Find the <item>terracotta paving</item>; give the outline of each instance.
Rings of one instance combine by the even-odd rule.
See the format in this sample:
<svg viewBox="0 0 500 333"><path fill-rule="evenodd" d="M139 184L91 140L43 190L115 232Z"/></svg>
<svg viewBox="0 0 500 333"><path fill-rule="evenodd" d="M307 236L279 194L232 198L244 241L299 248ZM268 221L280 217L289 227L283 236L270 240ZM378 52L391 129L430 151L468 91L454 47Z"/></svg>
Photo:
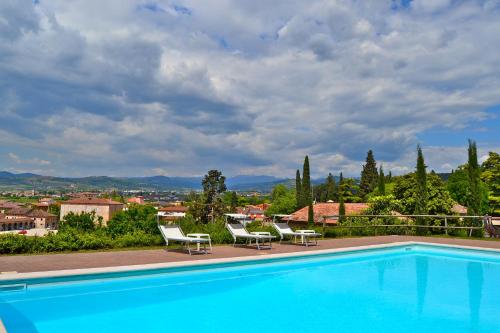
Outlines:
<svg viewBox="0 0 500 333"><path fill-rule="evenodd" d="M219 258L238 257L269 254L308 251L370 245L385 244L408 241L420 241L432 243L449 244L500 249L500 241L495 241L460 239L405 236L380 236L376 237L350 238L320 240L318 246L307 247L289 244L273 244L273 248L269 250L258 250L246 247L218 246L214 247L211 254L203 255L189 255L185 252L177 250L171 250L167 251L163 249L98 252L32 255L0 256L0 272L37 272L70 269L104 267L158 263Z"/></svg>

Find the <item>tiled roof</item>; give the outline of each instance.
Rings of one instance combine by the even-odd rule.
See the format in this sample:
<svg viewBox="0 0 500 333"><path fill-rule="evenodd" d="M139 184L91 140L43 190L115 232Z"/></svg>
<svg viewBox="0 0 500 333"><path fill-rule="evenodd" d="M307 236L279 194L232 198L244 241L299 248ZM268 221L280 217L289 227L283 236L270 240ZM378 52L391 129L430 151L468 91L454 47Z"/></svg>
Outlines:
<svg viewBox="0 0 500 333"><path fill-rule="evenodd" d="M314 217L314 221L317 223L323 223L323 216L334 216L339 214L339 203L333 202L328 203L318 203L313 205ZM351 215L360 214L369 207L367 203L345 203L346 215ZM290 221L301 222L308 222L308 208L307 206L291 214ZM336 218L330 218L326 220L326 223L334 224L338 222Z"/></svg>
<svg viewBox="0 0 500 333"><path fill-rule="evenodd" d="M123 203L117 202L110 199L101 198L89 197L81 197L74 199L70 200L61 202L61 205L67 205L65 204L72 205L123 205Z"/></svg>
<svg viewBox="0 0 500 333"><path fill-rule="evenodd" d="M451 210L453 213L462 214L467 214L467 207L463 206L459 204L454 204Z"/></svg>
<svg viewBox="0 0 500 333"><path fill-rule="evenodd" d="M31 210L30 208L22 207L17 207L10 210L6 213L6 215L19 216L27 216L27 215Z"/></svg>
<svg viewBox="0 0 500 333"><path fill-rule="evenodd" d="M30 211L27 216L32 217L39 218L56 217L56 215L49 213L43 210L38 209L34 209Z"/></svg>

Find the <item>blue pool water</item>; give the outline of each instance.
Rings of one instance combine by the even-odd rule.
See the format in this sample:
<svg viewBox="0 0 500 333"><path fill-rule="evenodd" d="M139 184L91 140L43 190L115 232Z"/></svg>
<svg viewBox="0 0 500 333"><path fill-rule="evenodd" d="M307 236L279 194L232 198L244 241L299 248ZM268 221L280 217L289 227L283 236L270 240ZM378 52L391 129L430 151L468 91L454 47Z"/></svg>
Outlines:
<svg viewBox="0 0 500 333"><path fill-rule="evenodd" d="M0 291L0 315L9 333L54 332L195 332L410 332L500 332L500 255L492 252L458 250L417 245L359 252L225 267L219 266L197 270L151 274L118 278L104 278L81 281L35 284L29 283L24 291Z"/></svg>

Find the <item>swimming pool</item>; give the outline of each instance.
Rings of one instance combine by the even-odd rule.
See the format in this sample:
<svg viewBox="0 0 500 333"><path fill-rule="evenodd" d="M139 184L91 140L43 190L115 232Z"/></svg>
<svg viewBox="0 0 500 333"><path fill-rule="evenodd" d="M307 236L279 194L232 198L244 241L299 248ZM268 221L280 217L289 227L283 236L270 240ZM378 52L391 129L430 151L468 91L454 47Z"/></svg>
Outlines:
<svg viewBox="0 0 500 333"><path fill-rule="evenodd" d="M0 315L9 333L54 332L179 332L183 331L226 332L500 332L500 253L421 245L412 245L278 260L205 266L194 269L161 270L133 276L101 275L81 281L60 280L27 281L27 287L20 290L0 291Z"/></svg>

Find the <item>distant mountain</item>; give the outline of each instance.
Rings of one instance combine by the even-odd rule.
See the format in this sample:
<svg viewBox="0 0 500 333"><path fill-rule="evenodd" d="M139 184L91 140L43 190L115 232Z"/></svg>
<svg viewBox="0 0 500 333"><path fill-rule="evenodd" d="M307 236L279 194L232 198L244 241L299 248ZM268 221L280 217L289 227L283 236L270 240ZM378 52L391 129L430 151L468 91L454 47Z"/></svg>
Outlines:
<svg viewBox="0 0 500 333"><path fill-rule="evenodd" d="M108 190L112 189L121 190L158 190L165 191L169 190L184 191L201 189L201 177L173 177L161 176L139 177L118 177L96 176L76 178L68 177L58 177L46 176L29 173L16 174L4 171L0 171L0 189L7 190L28 190L34 187L37 190L78 190L82 191L91 190ZM252 191L269 192L277 183L286 183L288 180L264 175L260 176L241 175L227 178L226 183L230 190L245 191Z"/></svg>

